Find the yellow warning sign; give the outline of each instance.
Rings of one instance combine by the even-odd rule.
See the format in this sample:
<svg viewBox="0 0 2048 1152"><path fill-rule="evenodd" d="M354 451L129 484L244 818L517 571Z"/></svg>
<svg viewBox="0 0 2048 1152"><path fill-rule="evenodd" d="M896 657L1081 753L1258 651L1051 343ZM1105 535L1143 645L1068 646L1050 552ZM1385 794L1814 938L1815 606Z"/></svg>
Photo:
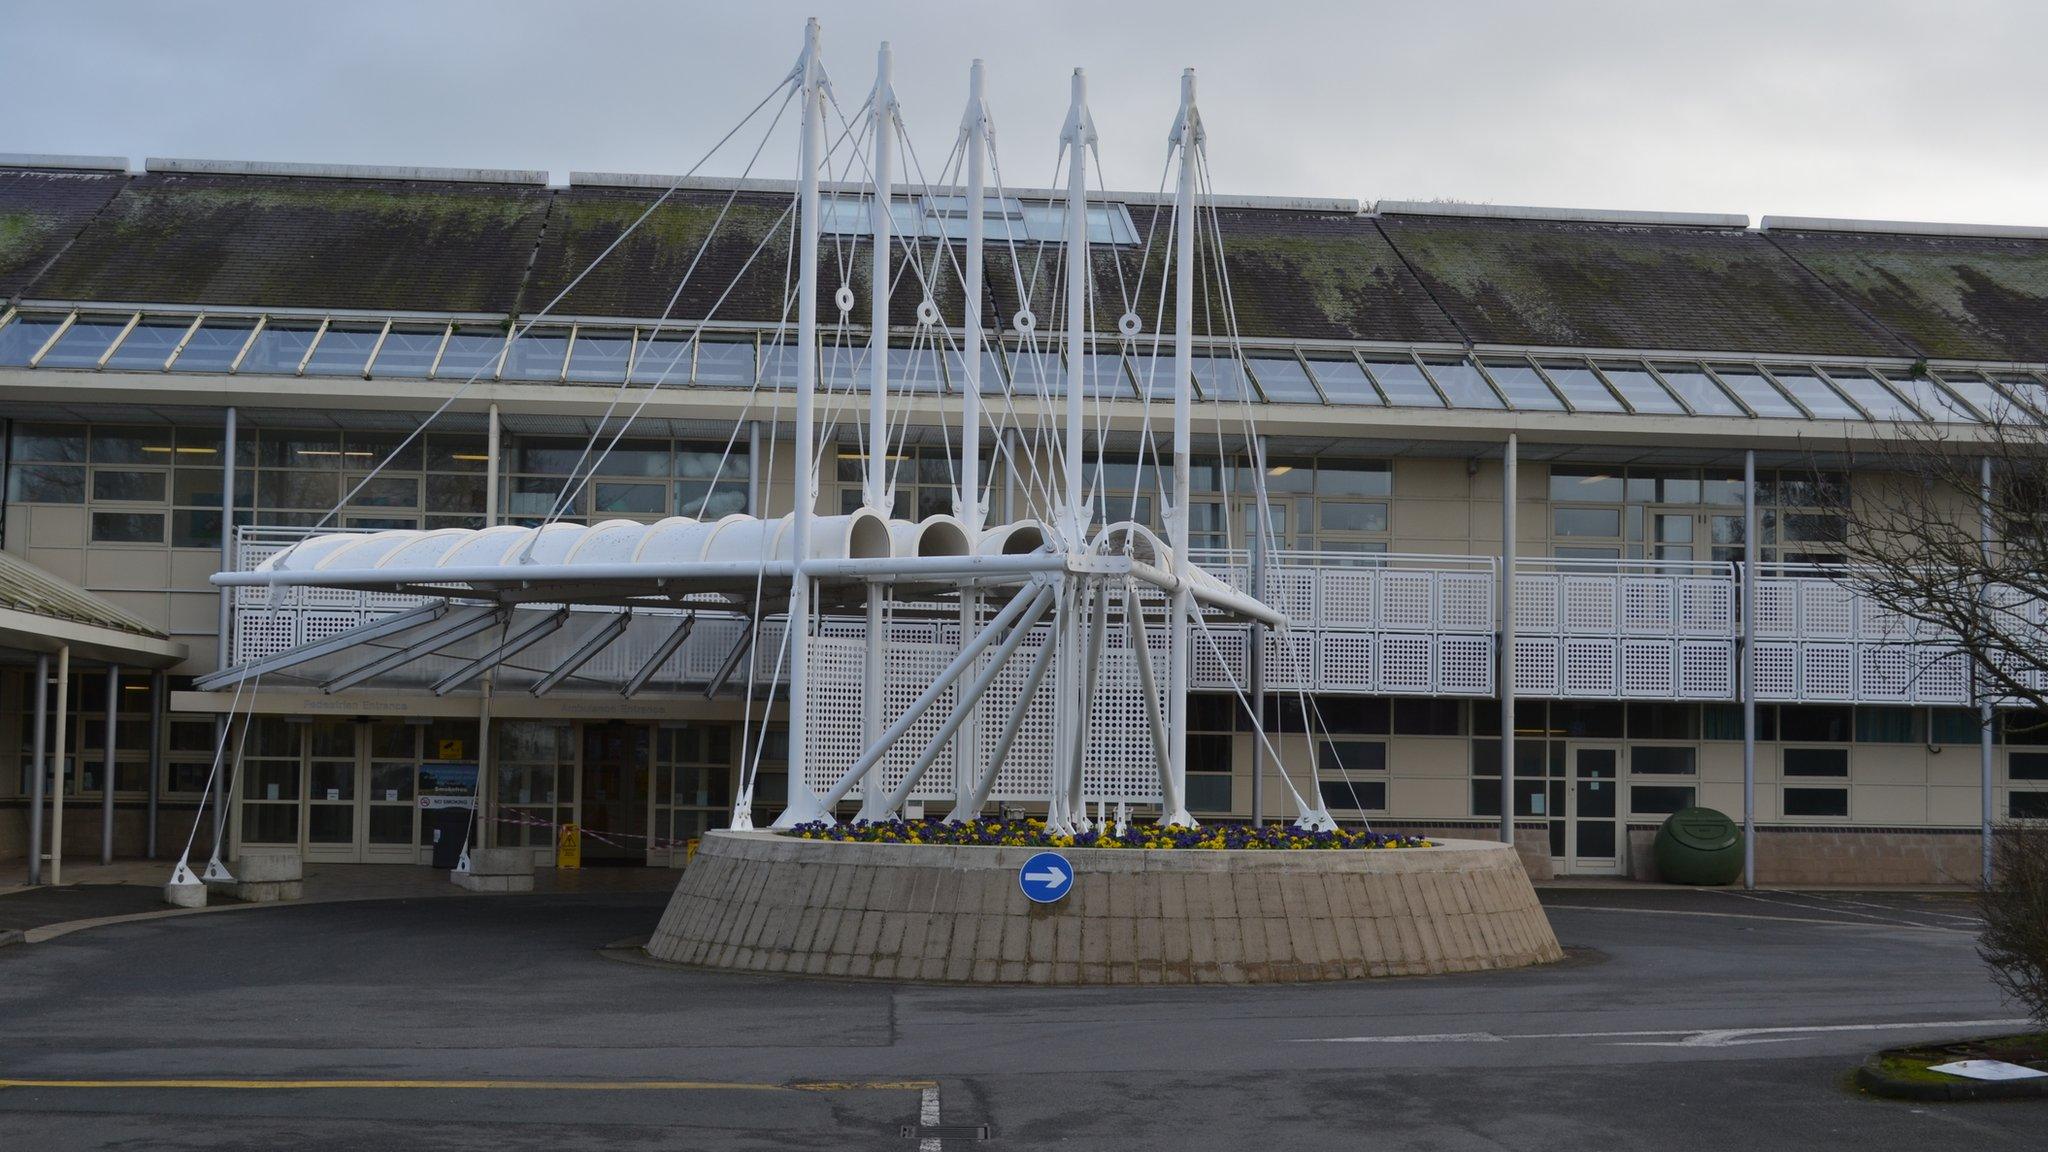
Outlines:
<svg viewBox="0 0 2048 1152"><path fill-rule="evenodd" d="M460 760L464 758L465 742L461 739L441 739L437 741L437 758L441 760Z"/></svg>
<svg viewBox="0 0 2048 1152"><path fill-rule="evenodd" d="M581 834L579 826L572 822L563 824L558 833L556 848L556 867L562 869L580 869L581 847Z"/></svg>

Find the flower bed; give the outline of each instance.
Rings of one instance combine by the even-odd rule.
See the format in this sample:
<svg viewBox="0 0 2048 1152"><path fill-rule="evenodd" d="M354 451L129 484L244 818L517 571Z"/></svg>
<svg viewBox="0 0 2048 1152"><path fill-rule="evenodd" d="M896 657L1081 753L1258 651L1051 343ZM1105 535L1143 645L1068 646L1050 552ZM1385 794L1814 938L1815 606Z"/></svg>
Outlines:
<svg viewBox="0 0 2048 1152"><path fill-rule="evenodd" d="M1276 850L1355 849L1359 850L1429 847L1431 842L1423 838L1386 835L1364 830L1313 831L1296 825L1225 823L1192 828L1172 828L1156 824L1128 824L1121 836L1112 828L1072 835L1048 835L1044 820L976 820L952 825L930 818L922 821L857 822L852 824L814 822L795 826L790 834L803 839L849 842L1054 848Z"/></svg>

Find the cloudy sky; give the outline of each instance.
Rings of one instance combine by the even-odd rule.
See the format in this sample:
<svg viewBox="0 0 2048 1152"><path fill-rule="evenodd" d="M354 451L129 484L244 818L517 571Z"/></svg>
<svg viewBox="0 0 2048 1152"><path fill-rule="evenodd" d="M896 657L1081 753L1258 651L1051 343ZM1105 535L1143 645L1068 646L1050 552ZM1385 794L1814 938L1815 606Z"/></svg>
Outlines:
<svg viewBox="0 0 2048 1152"><path fill-rule="evenodd" d="M1181 66L1198 68L1218 192L1933 220L2048 224L2048 89L2038 70L2048 6L2031 0L1690 0L1035 0L1031 3L611 0L69 0L6 6L0 61L12 104L0 151L613 171L674 173L687 167L788 70L807 14L824 20L828 68L850 109L870 86L876 43L894 42L900 95L919 152L935 158L950 148L972 57L986 59L1005 170L1014 184L1048 180L1071 67L1087 67L1110 187L1156 188ZM777 148L763 173L789 176L793 158ZM720 156L707 171L736 174L745 158Z"/></svg>

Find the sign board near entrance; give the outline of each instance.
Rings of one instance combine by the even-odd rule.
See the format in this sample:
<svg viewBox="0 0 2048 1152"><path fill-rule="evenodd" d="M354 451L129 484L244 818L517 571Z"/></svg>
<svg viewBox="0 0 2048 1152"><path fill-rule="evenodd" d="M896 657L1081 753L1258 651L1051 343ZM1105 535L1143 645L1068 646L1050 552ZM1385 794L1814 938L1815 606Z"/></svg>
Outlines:
<svg viewBox="0 0 2048 1152"><path fill-rule="evenodd" d="M1020 871L1019 884L1025 896L1036 903L1053 903L1065 897L1072 888L1073 869L1069 862L1057 852L1042 852L1031 856Z"/></svg>
<svg viewBox="0 0 2048 1152"><path fill-rule="evenodd" d="M559 829L556 846L556 867L564 869L580 869L581 853L581 833L577 823L564 823Z"/></svg>

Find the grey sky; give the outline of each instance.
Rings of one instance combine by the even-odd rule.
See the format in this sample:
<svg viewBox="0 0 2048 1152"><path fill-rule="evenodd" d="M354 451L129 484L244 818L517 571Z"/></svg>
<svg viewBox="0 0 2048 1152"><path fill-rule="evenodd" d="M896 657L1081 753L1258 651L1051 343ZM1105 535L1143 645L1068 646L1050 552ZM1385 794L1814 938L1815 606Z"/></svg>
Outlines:
<svg viewBox="0 0 2048 1152"><path fill-rule="evenodd" d="M806 14L824 20L828 68L849 111L870 86L876 42L893 40L904 112L921 153L933 163L951 146L971 57L985 57L1006 173L1014 184L1048 179L1071 66L1087 66L1110 187L1156 188L1181 66L1198 67L1218 191L1960 221L2048 224L2039 46L2048 40L2048 5L2018 0L1699 3L1463 0L1291 3L1286 0L1047 0L1002 4L470 0L186 2L14 0L0 11L0 68L13 104L0 151L653 172L680 172L773 85L794 58ZM763 174L790 176L792 157L771 152ZM707 170L733 175L744 162L737 154Z"/></svg>

